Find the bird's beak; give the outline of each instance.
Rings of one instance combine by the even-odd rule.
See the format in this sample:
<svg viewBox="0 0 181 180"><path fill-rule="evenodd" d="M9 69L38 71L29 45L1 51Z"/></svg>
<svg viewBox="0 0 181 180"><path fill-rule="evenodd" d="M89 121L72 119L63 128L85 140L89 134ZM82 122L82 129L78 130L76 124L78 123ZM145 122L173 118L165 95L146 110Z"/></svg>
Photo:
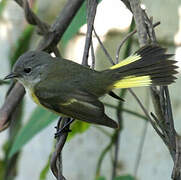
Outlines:
<svg viewBox="0 0 181 180"><path fill-rule="evenodd" d="M19 77L20 76L16 73L12 72L4 78L4 80L11 79Z"/></svg>

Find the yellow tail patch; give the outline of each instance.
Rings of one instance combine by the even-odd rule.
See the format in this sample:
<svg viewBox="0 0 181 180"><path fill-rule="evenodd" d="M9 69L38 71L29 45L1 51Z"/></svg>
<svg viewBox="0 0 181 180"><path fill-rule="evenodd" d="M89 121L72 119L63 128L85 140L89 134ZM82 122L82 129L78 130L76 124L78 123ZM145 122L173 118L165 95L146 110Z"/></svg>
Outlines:
<svg viewBox="0 0 181 180"><path fill-rule="evenodd" d="M119 63L109 68L112 69L117 69L118 68L126 65L134 62L142 58L141 57L140 55L135 55L127 57L125 60L123 60Z"/></svg>
<svg viewBox="0 0 181 180"><path fill-rule="evenodd" d="M150 76L138 76L140 77L132 76L128 76L120 80L113 84L113 88L128 88L135 87L144 86L148 86L152 84L152 80L151 80Z"/></svg>

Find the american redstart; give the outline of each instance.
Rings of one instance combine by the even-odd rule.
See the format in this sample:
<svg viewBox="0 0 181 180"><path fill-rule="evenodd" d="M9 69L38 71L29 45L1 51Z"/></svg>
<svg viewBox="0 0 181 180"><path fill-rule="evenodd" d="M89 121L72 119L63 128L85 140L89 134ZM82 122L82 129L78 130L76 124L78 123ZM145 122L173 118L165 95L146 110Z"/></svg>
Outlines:
<svg viewBox="0 0 181 180"><path fill-rule="evenodd" d="M147 45L137 51L134 55L130 56L124 60L108 69L101 71L97 71L63 58L53 57L46 52L38 51L31 51L27 52L21 56L19 58L15 64L12 71L5 79L15 78L28 90L31 96L36 103L60 115L62 114L80 120L92 123L103 125L114 128L118 127L117 123L107 116L104 111L104 107L103 103L99 101L99 98L105 94L110 92L114 89L121 88L127 88L143 86L167 85L172 83L176 79L173 75L177 73L177 66L175 65L176 61L168 60L172 55L170 54L166 54L166 49L160 47L156 45Z"/></svg>

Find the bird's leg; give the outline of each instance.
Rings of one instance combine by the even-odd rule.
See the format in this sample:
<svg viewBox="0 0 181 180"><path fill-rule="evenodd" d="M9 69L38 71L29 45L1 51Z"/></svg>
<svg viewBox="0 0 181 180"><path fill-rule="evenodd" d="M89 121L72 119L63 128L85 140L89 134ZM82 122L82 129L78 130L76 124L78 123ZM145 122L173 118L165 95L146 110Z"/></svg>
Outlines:
<svg viewBox="0 0 181 180"><path fill-rule="evenodd" d="M72 118L68 118L68 120L66 124L60 129L57 128L58 126L59 128L60 123L62 119L62 117L60 117L58 123L57 123L57 127L56 126L57 129L57 132L55 134L55 138L56 138L62 134L62 133L67 132L71 132L70 128L70 124L75 120Z"/></svg>

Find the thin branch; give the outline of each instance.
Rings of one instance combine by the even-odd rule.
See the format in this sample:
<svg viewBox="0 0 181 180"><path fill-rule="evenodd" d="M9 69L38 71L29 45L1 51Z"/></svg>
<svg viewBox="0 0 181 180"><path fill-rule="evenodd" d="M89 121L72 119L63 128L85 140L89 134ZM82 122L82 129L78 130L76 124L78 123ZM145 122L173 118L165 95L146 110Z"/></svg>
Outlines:
<svg viewBox="0 0 181 180"><path fill-rule="evenodd" d="M108 59L111 64L115 64L113 60L108 52L104 46L102 42L99 37L94 28L93 29L94 33L103 51L107 57Z"/></svg>
<svg viewBox="0 0 181 180"><path fill-rule="evenodd" d="M49 26L49 25L41 20L40 19L37 15L36 17L36 14L30 9L29 4L27 0L25 0L22 6L24 10L25 14L25 17L28 23L36 26L39 28L39 32L42 32L40 33L44 35L48 32Z"/></svg>
<svg viewBox="0 0 181 180"><path fill-rule="evenodd" d="M147 122L149 121L145 121L144 124L143 130L140 141L138 149L138 153L136 157L134 171L134 175L136 178L138 170L140 163L142 155L144 143L146 138L146 135L149 123Z"/></svg>
<svg viewBox="0 0 181 180"><path fill-rule="evenodd" d="M36 25L39 29L40 32L44 34L47 33L49 26L49 25L41 20L40 19L31 9L29 6L29 4L27 0L14 0L18 5L24 9L25 17L28 23L34 25Z"/></svg>
<svg viewBox="0 0 181 180"><path fill-rule="evenodd" d="M94 51L93 40L91 43L91 54L92 60L92 64L91 68L94 69L95 67L95 56Z"/></svg>
<svg viewBox="0 0 181 180"><path fill-rule="evenodd" d="M92 34L94 21L96 13L97 7L97 0L88 0L88 5L87 10L88 8L87 24L87 30L85 42L84 52L83 55L82 64L88 66L88 59L89 53L89 49L91 45L92 39Z"/></svg>
<svg viewBox="0 0 181 180"><path fill-rule="evenodd" d="M112 175L112 180L114 180L116 176L116 170L118 162L119 155L120 143L121 136L121 132L123 128L123 113L122 115L123 111L122 108L124 104L124 102L123 101L119 101L118 107L117 108L117 112L116 112L118 120L119 125L119 129L115 131L115 149L113 162ZM126 93L126 89L123 89L121 92L121 93L120 97L123 98L125 97Z"/></svg>
<svg viewBox="0 0 181 180"><path fill-rule="evenodd" d="M114 157L113 161L112 176L112 180L114 180L116 176L116 170L118 162L119 155L120 143L121 135L121 131L119 130L118 129L115 137L115 142Z"/></svg>
<svg viewBox="0 0 181 180"><path fill-rule="evenodd" d="M137 32L136 28L135 30L127 34L122 40L120 44L117 49L116 56L116 64L117 64L119 60L119 56L121 48L126 41ZM161 22L158 22L154 24L153 27L155 27L161 24L159 23Z"/></svg>
<svg viewBox="0 0 181 180"><path fill-rule="evenodd" d="M132 90L133 89L129 89L129 91L133 96L140 106L143 111L145 115L148 119L152 125L155 130L162 139L164 139L164 137L162 133L160 131L155 124L155 123L151 118L148 112L137 96Z"/></svg>
<svg viewBox="0 0 181 180"><path fill-rule="evenodd" d="M180 175L181 163L181 138L180 136L176 136L176 153L175 157L176 155L174 165L172 173L172 176L171 176L173 180L180 179Z"/></svg>
<svg viewBox="0 0 181 180"><path fill-rule="evenodd" d="M138 113L138 112L127 109L123 107L122 110L127 113L138 117L147 121L148 121L147 117L142 115L143 114ZM104 102L104 105L108 106L108 107L116 109L117 107L117 106L110 104Z"/></svg>
<svg viewBox="0 0 181 180"><path fill-rule="evenodd" d="M144 18L143 12L140 6L140 1L138 0L129 0L129 1L131 8L134 18L137 29L138 35L139 44L142 46L146 44L147 44L147 32L145 23Z"/></svg>
<svg viewBox="0 0 181 180"><path fill-rule="evenodd" d="M130 11L132 12L132 11L129 0L121 0Z"/></svg>
<svg viewBox="0 0 181 180"><path fill-rule="evenodd" d="M95 126L96 130L97 129L105 135L110 138L111 138L112 134L111 133L107 131L103 128L99 126Z"/></svg>
<svg viewBox="0 0 181 180"><path fill-rule="evenodd" d="M104 158L107 153L111 148L114 144L114 139L115 141L114 134L113 137L112 137L110 142L104 149L98 159L97 165L96 168L96 177L99 177L100 173L101 166Z"/></svg>

